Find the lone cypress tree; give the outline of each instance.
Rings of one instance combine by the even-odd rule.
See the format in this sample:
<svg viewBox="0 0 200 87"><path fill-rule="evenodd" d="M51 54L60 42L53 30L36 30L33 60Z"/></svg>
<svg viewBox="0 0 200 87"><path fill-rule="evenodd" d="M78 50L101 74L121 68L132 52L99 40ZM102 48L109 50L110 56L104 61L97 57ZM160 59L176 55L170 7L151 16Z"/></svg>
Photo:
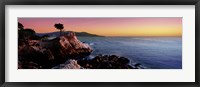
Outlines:
<svg viewBox="0 0 200 87"><path fill-rule="evenodd" d="M64 28L63 24L59 23L57 24L55 24L54 27L59 30L60 30L60 37L62 32L62 31Z"/></svg>

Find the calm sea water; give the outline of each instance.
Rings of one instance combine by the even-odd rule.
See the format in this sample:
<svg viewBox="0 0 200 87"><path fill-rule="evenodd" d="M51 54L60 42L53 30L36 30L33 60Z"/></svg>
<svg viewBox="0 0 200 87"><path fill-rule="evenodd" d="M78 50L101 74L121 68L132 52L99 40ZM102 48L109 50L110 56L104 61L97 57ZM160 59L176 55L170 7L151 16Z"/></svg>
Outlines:
<svg viewBox="0 0 200 87"><path fill-rule="evenodd" d="M78 39L89 44L94 50L90 56L92 58L99 54L108 55L116 55L125 57L130 59L131 61L131 63L129 64L133 65L136 63L141 63L144 67L154 69L181 69L182 67L182 38L180 37L78 37Z"/></svg>

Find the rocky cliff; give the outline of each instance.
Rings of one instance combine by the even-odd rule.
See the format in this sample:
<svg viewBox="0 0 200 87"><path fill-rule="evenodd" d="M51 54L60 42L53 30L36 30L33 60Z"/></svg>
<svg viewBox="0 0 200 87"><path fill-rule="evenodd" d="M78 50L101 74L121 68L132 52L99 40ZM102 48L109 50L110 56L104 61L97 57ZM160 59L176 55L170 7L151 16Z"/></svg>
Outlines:
<svg viewBox="0 0 200 87"><path fill-rule="evenodd" d="M129 65L130 61L128 58L116 56L117 55L98 55L91 59L84 58L87 56L93 51L91 47L86 43L84 43L78 40L74 32L68 32L64 35L63 35L51 40L38 40L26 39L28 40L20 39L18 41L18 68L21 69L136 69L140 68L140 64L134 65L136 66L131 66Z"/></svg>
<svg viewBox="0 0 200 87"><path fill-rule="evenodd" d="M25 40L23 41L19 40L18 54L19 57L18 68L42 68L46 69L51 68L62 63L63 63L69 59L75 59L82 58L88 55L92 52L92 48L89 45L78 40L74 32L68 32L67 34L63 35L52 40L44 40L46 41L39 40Z"/></svg>

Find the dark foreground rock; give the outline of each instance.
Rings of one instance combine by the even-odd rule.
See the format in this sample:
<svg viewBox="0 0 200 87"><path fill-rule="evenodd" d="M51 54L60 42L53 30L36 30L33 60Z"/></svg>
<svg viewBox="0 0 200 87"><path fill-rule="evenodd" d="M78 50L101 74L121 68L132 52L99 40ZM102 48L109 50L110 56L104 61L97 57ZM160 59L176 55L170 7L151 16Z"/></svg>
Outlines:
<svg viewBox="0 0 200 87"><path fill-rule="evenodd" d="M67 61L63 64L61 64L52 68L53 69L81 69L81 67L77 62L76 60L71 59Z"/></svg>
<svg viewBox="0 0 200 87"><path fill-rule="evenodd" d="M129 59L128 59L124 57L119 57L115 55L110 55L112 56L106 55L99 55L95 57L96 58L90 59L78 60L78 64L82 66L83 68L92 69L136 69L136 68L129 65L129 61L130 63Z"/></svg>
<svg viewBox="0 0 200 87"><path fill-rule="evenodd" d="M69 32L68 33L64 35L59 37L52 40L48 40L44 41L40 40L18 40L19 44L18 49L18 58L19 56L18 63L18 68L29 69L36 68L49 69L55 66L65 62L71 58L76 59L82 58L89 55L92 51L92 49L89 45L78 40L74 32Z"/></svg>

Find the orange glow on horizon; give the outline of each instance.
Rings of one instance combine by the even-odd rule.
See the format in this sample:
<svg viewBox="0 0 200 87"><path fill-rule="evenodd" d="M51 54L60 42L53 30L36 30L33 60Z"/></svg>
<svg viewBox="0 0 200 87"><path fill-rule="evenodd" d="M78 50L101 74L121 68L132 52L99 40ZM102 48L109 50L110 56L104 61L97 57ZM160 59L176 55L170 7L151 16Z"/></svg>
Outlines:
<svg viewBox="0 0 200 87"><path fill-rule="evenodd" d="M64 30L67 31L84 32L88 32L88 33L100 35L105 36L182 36L182 18L178 17L176 18L18 18L18 21L23 24L25 28L29 28L33 29L38 33L45 33L59 31L54 26L55 23L60 23L64 24Z"/></svg>

